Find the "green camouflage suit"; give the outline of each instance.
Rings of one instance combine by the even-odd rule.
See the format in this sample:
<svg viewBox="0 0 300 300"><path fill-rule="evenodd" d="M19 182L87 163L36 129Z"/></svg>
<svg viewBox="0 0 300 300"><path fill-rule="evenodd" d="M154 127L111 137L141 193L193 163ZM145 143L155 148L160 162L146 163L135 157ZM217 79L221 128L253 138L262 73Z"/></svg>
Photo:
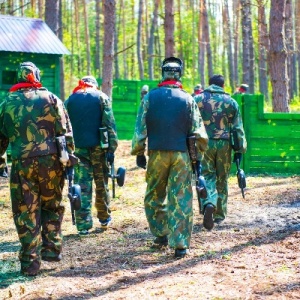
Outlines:
<svg viewBox="0 0 300 300"><path fill-rule="evenodd" d="M204 155L202 162L202 173L206 181L208 196L206 199L201 199L201 203L202 213L205 206L209 203L215 205L214 219L225 219L227 212L228 188L228 180L231 164L231 146L229 141L230 131L230 126L237 130L240 148L237 152L245 153L247 145L242 120L237 102L224 92L223 88L216 85L212 84L199 95L194 98L198 105L209 139L208 148Z"/></svg>
<svg viewBox="0 0 300 300"><path fill-rule="evenodd" d="M39 270L41 258L56 258L60 255L62 248L62 241L61 224L64 212L64 207L61 202L64 183L63 168L58 156L55 136L66 135L68 151L72 155L74 148L71 125L62 101L44 88L22 88L8 94L0 107L0 156L6 150L8 140L11 146L11 154L12 164L10 178L10 190L13 216L21 245L19 256L21 264L21 271L26 274L35 274Z"/></svg>
<svg viewBox="0 0 300 300"><path fill-rule="evenodd" d="M185 249L189 248L193 223L193 218L191 174L192 174L190 158L187 149L184 151L173 151L161 149L148 151L149 158L146 175L147 187L144 202L145 212L149 225L151 231L154 236L159 237L168 235L170 247L177 249ZM135 131L132 142L132 155L144 155L146 144L146 138L150 143L147 130L147 114L149 110L149 101L151 91L144 96L140 107L136 122ZM204 151L207 145L208 138L200 115L195 102L192 97L182 90L181 94L188 102L189 116L188 131L185 136L195 135L196 139L196 146L198 151ZM168 89L178 89L178 86L166 85L161 88L163 93L171 93ZM168 128L159 129L168 137Z"/></svg>
<svg viewBox="0 0 300 300"><path fill-rule="evenodd" d="M115 121L112 108L112 103L108 96L95 87L91 87L83 90L79 90L74 93L66 100L65 105L68 111L73 128L76 148L75 154L81 160L75 169L75 182L81 186L81 209L75 212L77 230L80 232L91 229L93 225L92 211L93 179L96 187L95 192L95 207L97 211L97 218L100 220L106 220L111 216L110 203L110 198L108 186L108 167L105 156L107 151L114 153L117 148L118 144ZM108 131L108 136L109 146L107 150L100 147L100 136L99 127L106 127ZM99 114L94 123L88 123L88 119L94 118L97 112ZM90 140L85 140L88 132L90 135Z"/></svg>

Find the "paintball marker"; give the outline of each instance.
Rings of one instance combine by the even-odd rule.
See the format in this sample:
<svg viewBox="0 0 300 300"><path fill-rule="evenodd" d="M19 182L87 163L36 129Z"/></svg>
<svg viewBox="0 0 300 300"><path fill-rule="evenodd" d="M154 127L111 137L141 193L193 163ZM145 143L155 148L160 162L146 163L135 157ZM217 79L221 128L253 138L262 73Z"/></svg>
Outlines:
<svg viewBox="0 0 300 300"><path fill-rule="evenodd" d="M246 188L246 180L244 171L241 169L240 168L240 161L238 157L236 160L237 171L236 173L238 181L238 185L241 190L243 198L245 199L244 192L244 188Z"/></svg>
<svg viewBox="0 0 300 300"><path fill-rule="evenodd" d="M236 173L238 181L238 185L241 190L243 198L245 199L244 192L244 188L246 188L246 180L244 171L241 169L240 168L240 161L241 155L242 154L238 155L240 153L235 153L235 160L237 168L237 173ZM240 143L239 142L238 135L236 130L231 127L230 132L230 140L232 148L235 151L239 151L241 147Z"/></svg>
<svg viewBox="0 0 300 300"><path fill-rule="evenodd" d="M201 212L201 205L200 198L207 198L207 194L206 183L204 178L201 174L201 165L199 160L198 159L197 155L197 151L195 143L195 136L189 136L187 139L187 144L189 155L191 160L193 173L196 177L196 188L197 196L200 210Z"/></svg>
<svg viewBox="0 0 300 300"><path fill-rule="evenodd" d="M117 171L117 174L115 174L114 167L114 163L112 162L113 163L109 163L110 167L110 171L108 174L108 178L109 176L112 180L112 197L115 198L115 180L117 180L117 185L121 187L124 185L125 180L126 168L122 167L119 167Z"/></svg>
<svg viewBox="0 0 300 300"><path fill-rule="evenodd" d="M75 217L75 211L79 210L81 207L81 189L80 185L76 184L73 184L74 172L74 168L73 166L71 167L66 167L65 171L68 182L68 197L70 201L71 210L72 218L72 224L74 225L76 224Z"/></svg>

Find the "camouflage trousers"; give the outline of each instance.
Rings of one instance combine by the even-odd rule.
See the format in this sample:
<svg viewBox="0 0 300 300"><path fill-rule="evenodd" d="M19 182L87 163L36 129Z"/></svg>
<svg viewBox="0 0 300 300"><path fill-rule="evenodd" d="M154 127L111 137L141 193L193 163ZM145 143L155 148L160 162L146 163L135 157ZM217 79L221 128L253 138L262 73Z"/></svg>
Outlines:
<svg viewBox="0 0 300 300"><path fill-rule="evenodd" d="M201 199L201 205L202 213L205 206L209 203L215 205L214 218L225 219L227 212L228 190L228 178L231 166L231 147L228 140L214 140L210 139L208 144L208 148L204 154L202 162L202 174L206 181L208 196L206 199Z"/></svg>
<svg viewBox="0 0 300 300"><path fill-rule="evenodd" d="M144 202L145 208L145 212L152 234L157 237L169 235L169 247L183 249L189 248L193 223L193 206L192 208L193 198L191 180L192 171L189 156L187 152L162 151L149 151L149 158L146 176L147 187Z"/></svg>
<svg viewBox="0 0 300 300"><path fill-rule="evenodd" d="M75 183L79 184L81 188L81 209L75 212L77 231L88 230L93 227L93 222L91 209L92 209L93 180L95 184L95 207L97 211L97 218L100 220L104 220L111 216L110 203L110 198L108 186L108 168L105 157L105 152L98 146L90 148L76 148L75 155L81 160L75 167L75 178L74 176Z"/></svg>
<svg viewBox="0 0 300 300"><path fill-rule="evenodd" d="M11 161L12 163L10 183L11 201L14 221L18 234L21 245L19 256L21 264L21 270L25 272L34 272L39 270L40 266L41 257L56 257L61 253L62 247L62 240L61 225L65 207L61 205L64 182L63 169L56 154Z"/></svg>

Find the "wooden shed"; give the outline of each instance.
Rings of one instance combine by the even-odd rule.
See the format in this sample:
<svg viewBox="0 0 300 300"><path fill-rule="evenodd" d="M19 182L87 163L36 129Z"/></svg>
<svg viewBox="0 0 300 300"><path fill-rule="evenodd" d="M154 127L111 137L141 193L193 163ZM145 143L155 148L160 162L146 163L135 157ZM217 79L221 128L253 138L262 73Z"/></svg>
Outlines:
<svg viewBox="0 0 300 300"><path fill-rule="evenodd" d="M59 58L64 54L71 54L68 50L43 20L37 19L4 15L0 15L0 100L4 96L12 85L16 83L17 70L20 63L26 61L31 61L41 70L41 83L50 91L60 97L60 65Z"/></svg>

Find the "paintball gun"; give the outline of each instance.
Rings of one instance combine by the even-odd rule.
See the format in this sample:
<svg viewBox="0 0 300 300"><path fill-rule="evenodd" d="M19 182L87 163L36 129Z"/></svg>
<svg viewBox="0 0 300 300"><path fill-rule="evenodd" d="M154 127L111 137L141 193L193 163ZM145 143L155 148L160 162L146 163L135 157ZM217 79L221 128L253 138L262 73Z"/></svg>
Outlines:
<svg viewBox="0 0 300 300"><path fill-rule="evenodd" d="M69 156L67 150L66 141L65 136L57 136L56 139L57 147L60 160L61 164L62 163L65 167L69 159Z"/></svg>
<svg viewBox="0 0 300 300"><path fill-rule="evenodd" d="M237 171L236 174L237 175L238 185L241 190L243 198L245 199L244 192L244 188L246 188L246 180L244 171L241 169L240 168L240 161L238 157L236 160Z"/></svg>
<svg viewBox="0 0 300 300"><path fill-rule="evenodd" d="M197 196L200 210L201 212L201 205L200 198L207 198L207 194L206 183L204 178L201 174L201 165L199 160L198 159L197 155L197 151L195 143L195 136L190 136L188 137L187 138L187 144L189 155L191 160L193 173L196 177L196 188Z"/></svg>
<svg viewBox="0 0 300 300"><path fill-rule="evenodd" d="M74 168L73 166L71 167L66 167L65 171L68 182L68 197L70 201L71 210L72 218L72 224L74 225L76 224L75 217L75 211L79 210L81 207L81 189L80 185L76 184L73 184L74 172Z"/></svg>
<svg viewBox="0 0 300 300"><path fill-rule="evenodd" d="M246 188L246 180L244 171L241 169L240 168L240 160L241 154L235 153L235 160L237 168L237 172L236 173L238 181L238 185L241 190L243 198L245 199L244 192L244 188ZM238 135L236 130L231 127L230 134L230 140L232 148L235 151L239 151L241 147L239 142Z"/></svg>
<svg viewBox="0 0 300 300"><path fill-rule="evenodd" d="M113 161L112 163L109 163L110 167L110 172L109 170L108 177L110 177L112 180L112 197L115 198L115 180L117 181L117 185L121 187L124 185L125 180L126 168L122 167L119 167L117 171L117 174L115 174L114 165Z"/></svg>

